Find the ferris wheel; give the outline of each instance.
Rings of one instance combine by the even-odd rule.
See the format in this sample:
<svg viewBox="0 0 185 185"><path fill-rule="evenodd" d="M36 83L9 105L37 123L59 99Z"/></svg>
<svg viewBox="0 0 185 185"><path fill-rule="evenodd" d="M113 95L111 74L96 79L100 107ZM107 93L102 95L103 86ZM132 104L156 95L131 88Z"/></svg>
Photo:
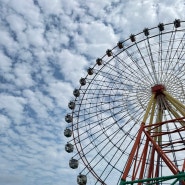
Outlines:
<svg viewBox="0 0 185 185"><path fill-rule="evenodd" d="M177 18L174 22L166 24L161 23L157 26L152 28L146 28L141 32L137 34L131 34L129 38L120 42L113 48L107 50L105 55L97 59L94 66L88 68L86 76L80 79L80 87L73 91L74 99L69 102L68 106L71 111L64 117L67 124L64 135L70 139L65 146L65 150L73 156L69 161L69 166L73 169L80 168L81 170L77 178L77 184L82 185L90 184L101 185L148 184L180 184L185 185L185 81L185 21L181 21Z"/></svg>

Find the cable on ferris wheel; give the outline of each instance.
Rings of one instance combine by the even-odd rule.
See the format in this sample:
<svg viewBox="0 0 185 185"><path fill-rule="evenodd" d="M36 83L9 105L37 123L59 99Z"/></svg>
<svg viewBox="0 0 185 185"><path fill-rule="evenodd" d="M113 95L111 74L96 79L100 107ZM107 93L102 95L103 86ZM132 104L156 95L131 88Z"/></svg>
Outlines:
<svg viewBox="0 0 185 185"><path fill-rule="evenodd" d="M114 48L108 49L104 55L96 60L95 65L87 69L87 75L79 80L80 86L73 91L74 99L69 102L68 106L71 112L64 117L68 125L64 131L64 135L70 139L65 146L65 150L73 155L69 162L69 166L73 169L81 169L77 179L78 185L97 184L109 185L114 184L120 185L131 184L177 184L185 185L185 88L185 21L181 21L177 19L172 23L165 24L161 23L157 26L152 28L146 28L141 32L137 34L131 34L129 38L118 42Z"/></svg>

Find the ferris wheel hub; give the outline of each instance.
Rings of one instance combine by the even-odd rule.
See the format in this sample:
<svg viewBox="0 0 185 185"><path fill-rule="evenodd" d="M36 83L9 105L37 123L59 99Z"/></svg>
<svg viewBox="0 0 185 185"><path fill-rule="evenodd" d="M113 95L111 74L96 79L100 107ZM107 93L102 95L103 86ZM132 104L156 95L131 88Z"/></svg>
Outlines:
<svg viewBox="0 0 185 185"><path fill-rule="evenodd" d="M151 90L153 94L158 94L156 95L162 94L163 91L166 90L165 86L161 84L158 84L154 85L152 88L151 86Z"/></svg>

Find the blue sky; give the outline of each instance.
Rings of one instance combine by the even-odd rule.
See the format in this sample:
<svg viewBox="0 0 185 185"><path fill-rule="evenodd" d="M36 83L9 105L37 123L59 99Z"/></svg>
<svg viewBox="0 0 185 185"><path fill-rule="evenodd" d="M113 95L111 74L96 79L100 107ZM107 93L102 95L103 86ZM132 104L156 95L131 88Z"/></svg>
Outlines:
<svg viewBox="0 0 185 185"><path fill-rule="evenodd" d="M134 0L130 1L106 0L102 1L98 0L30 0L0 0L0 113L0 185L66 185L75 184L79 170L71 170L68 166L68 162L71 156L65 152L64 148L67 140L63 135L63 131L67 125L63 118L68 111L67 104L73 98L72 91L79 86L79 79L86 74L86 69L94 64L97 57L103 56L106 50L115 46L118 41L129 37L130 33L137 33L141 31L146 27L154 27L160 22L168 23L173 21L177 18L184 20L185 16L185 1L181 0L156 0Z"/></svg>

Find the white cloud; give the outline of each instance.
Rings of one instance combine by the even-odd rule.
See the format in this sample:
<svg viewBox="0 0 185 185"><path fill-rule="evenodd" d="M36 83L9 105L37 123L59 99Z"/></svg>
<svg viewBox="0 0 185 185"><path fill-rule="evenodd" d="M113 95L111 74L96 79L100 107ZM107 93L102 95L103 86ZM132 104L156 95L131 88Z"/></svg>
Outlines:
<svg viewBox="0 0 185 185"><path fill-rule="evenodd" d="M22 120L24 116L23 115L25 100L24 98L20 97L15 97L11 95L1 94L0 95L0 107L1 111L4 110L7 115L9 115L12 120L17 123L21 123Z"/></svg>
<svg viewBox="0 0 185 185"><path fill-rule="evenodd" d="M4 185L19 185L22 181L22 177L18 176L13 176L15 175L6 174L8 175L1 175L0 178L0 182Z"/></svg>
<svg viewBox="0 0 185 185"><path fill-rule="evenodd" d="M18 86L26 88L34 85L34 83L31 76L31 68L29 64L22 63L18 63L20 64L15 65L14 69L15 79L14 78L15 82L15 85Z"/></svg>
<svg viewBox="0 0 185 185"><path fill-rule="evenodd" d="M43 47L48 43L44 40L43 36L44 30L43 28L29 28L26 32L28 43L32 46L37 47L35 48Z"/></svg>
<svg viewBox="0 0 185 185"><path fill-rule="evenodd" d="M59 0L55 0L47 2L43 0L39 0L41 1L38 1L39 6L40 6L42 11L46 13L46 15L49 14L59 14L61 13L61 9L63 9L63 5L65 5L69 3L62 2Z"/></svg>
<svg viewBox="0 0 185 185"><path fill-rule="evenodd" d="M72 96L72 93L73 89L70 84L65 82L54 81L47 85L47 90L49 93L51 97L55 99L55 102L57 106L61 106L60 107L65 109L66 108L71 96Z"/></svg>
<svg viewBox="0 0 185 185"><path fill-rule="evenodd" d="M16 13L22 16L23 18L27 23L28 24L32 26L40 26L41 24L39 20L40 18L40 14L39 9L35 6L34 5L33 1L31 0L26 1L22 0L18 1L14 0L10 0L9 2L6 2L6 5L14 10L15 11L12 11L15 15Z"/></svg>
<svg viewBox="0 0 185 185"><path fill-rule="evenodd" d="M1 60L0 65L0 70L3 72L1 73L6 73L10 72L12 65L11 63L11 59L2 53L2 50L0 53L0 58Z"/></svg>
<svg viewBox="0 0 185 185"><path fill-rule="evenodd" d="M78 52L82 53L80 54L85 54L91 57L97 57L104 55L104 54L107 49L111 49L113 47L113 43L117 43L119 39L115 34L113 29L110 25L106 25L103 23L94 21L90 23L83 23L79 25L79 27L81 35L75 35L75 39L74 37L76 47Z"/></svg>
<svg viewBox="0 0 185 185"><path fill-rule="evenodd" d="M9 118L3 115L0 115L0 124L1 122L0 127L1 132L2 130L5 131L8 129L9 129L10 123L11 122Z"/></svg>
<svg viewBox="0 0 185 185"><path fill-rule="evenodd" d="M86 73L87 72L83 70L86 66L87 68L87 60L82 56L80 54L74 53L66 49L65 49L63 50L62 50L58 57L60 68L60 70L64 76L65 80L70 81L74 84L77 84L79 87L79 79L85 75Z"/></svg>
<svg viewBox="0 0 185 185"><path fill-rule="evenodd" d="M9 24L10 28L17 33L23 32L27 27L27 24L23 17L17 14L11 14L7 16L6 19Z"/></svg>

